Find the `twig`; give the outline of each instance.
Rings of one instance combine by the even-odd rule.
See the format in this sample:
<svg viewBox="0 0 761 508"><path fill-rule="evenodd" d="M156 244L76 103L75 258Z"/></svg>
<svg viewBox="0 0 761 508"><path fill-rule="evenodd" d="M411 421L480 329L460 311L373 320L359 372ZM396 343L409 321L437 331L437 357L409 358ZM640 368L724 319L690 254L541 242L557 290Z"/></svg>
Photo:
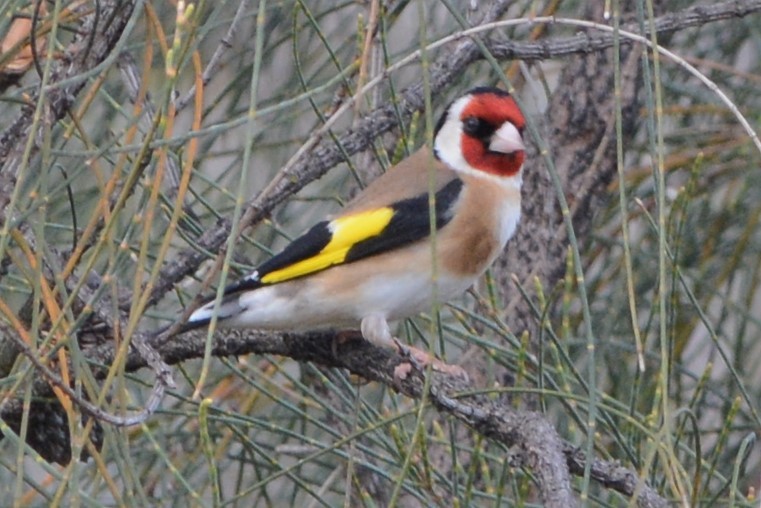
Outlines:
<svg viewBox="0 0 761 508"><path fill-rule="evenodd" d="M100 421L117 426L130 426L144 422L157 408L162 398L166 387L174 386L169 368L163 369L158 369L156 382L146 404L145 408L135 414L127 416L119 416L111 414L81 397L52 370L45 363L39 353L33 350L14 333L7 333L5 338L9 338L14 342L20 353L27 357L34 366L36 370L46 378L48 382L55 386L63 392L86 414ZM158 354L151 347L145 347L144 337L140 337L137 341L133 340L133 344L140 344L136 349L145 362L146 366L153 366L157 362L165 366ZM6 419L3 412L3 407L9 398L0 403L0 414Z"/></svg>
<svg viewBox="0 0 761 508"><path fill-rule="evenodd" d="M202 82L205 87L214 76L219 65L223 54L232 47L232 43L239 24L248 8L250 0L241 0L233 18L224 37L221 39L219 44L203 72L202 78ZM184 109L190 101L194 99L196 89L194 84L183 97L177 100L176 105L176 109L178 113Z"/></svg>
<svg viewBox="0 0 761 508"><path fill-rule="evenodd" d="M83 76L107 59L122 36L131 18L135 3L134 0L105 0L99 3L101 8L90 14L83 16L81 20L83 28L74 38L67 48L66 58L54 63L48 90L49 101L52 107L53 121L60 120L67 112L87 83ZM15 159L22 151L17 149L24 143L33 120L30 108L22 108L20 115L5 129L0 137L0 171L7 171L13 168ZM39 97L39 90L28 99L28 104L35 104ZM110 20L108 24L101 23L93 27L98 17ZM92 35L93 31L99 34L97 38Z"/></svg>

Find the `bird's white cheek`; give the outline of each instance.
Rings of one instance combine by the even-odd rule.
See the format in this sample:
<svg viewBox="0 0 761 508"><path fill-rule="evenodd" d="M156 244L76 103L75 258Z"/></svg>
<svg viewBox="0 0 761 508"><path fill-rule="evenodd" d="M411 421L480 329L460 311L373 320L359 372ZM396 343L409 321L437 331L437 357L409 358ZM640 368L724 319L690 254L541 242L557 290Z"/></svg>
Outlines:
<svg viewBox="0 0 761 508"><path fill-rule="evenodd" d="M453 103L448 114L447 119L438 133L434 141L434 149L440 160L453 169L457 170L470 168L462 153L461 146L462 126L459 119L462 111L470 100L470 95L459 99Z"/></svg>
<svg viewBox="0 0 761 508"><path fill-rule="evenodd" d="M458 126L453 123L447 123L440 131L435 141L435 150L441 161L453 169L457 170L470 167L464 157L461 148L461 132Z"/></svg>

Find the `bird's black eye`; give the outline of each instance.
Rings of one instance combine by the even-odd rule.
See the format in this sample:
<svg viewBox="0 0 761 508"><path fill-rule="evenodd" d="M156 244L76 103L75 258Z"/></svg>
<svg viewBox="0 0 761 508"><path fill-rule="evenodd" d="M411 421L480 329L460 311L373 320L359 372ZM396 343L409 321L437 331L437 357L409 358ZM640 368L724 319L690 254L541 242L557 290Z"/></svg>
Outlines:
<svg viewBox="0 0 761 508"><path fill-rule="evenodd" d="M464 119L463 124L463 131L467 134L472 136L476 136L482 132L483 128L483 121L476 117L471 116Z"/></svg>

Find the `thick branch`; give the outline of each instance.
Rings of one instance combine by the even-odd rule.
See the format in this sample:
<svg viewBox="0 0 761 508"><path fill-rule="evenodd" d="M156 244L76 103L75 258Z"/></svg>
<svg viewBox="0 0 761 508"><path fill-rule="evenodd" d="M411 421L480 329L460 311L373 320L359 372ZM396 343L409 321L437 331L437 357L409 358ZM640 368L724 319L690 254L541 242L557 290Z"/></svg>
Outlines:
<svg viewBox="0 0 761 508"><path fill-rule="evenodd" d="M477 388L459 378L434 373L426 397L441 411L465 423L479 433L511 448L513 464L529 468L537 479L545 506L575 506L567 471L582 475L586 461L582 453L571 445L562 441L550 423L539 413L516 410L486 395L457 395ZM361 340L343 342L334 346L335 335L328 333L295 334L249 331L226 331L215 334L211 355L219 357L253 354L274 354L305 362L311 362L331 368L341 368L370 380L385 384L407 396L418 399L424 397L425 382L421 374L415 373L400 381L395 378L395 368L406 360L388 349L379 348ZM32 443L48 460L66 463L70 458L70 450L61 444L61 438L68 443L66 418L59 415L61 411L44 379L34 384L38 398L47 393L52 403L39 399L36 413L47 414L54 420L41 421L32 438ZM665 507L665 501L633 472L615 463L593 459L592 470L594 479L609 488L630 496L638 492L638 505L646 507ZM149 343L169 365L204 357L206 330L199 330L158 342L156 338L138 337ZM103 377L108 373L100 365L112 365L115 352L111 344L105 344L85 350L97 377ZM18 401L3 406L0 417L14 428L21 418L22 404ZM132 348L126 360L125 371L133 372L149 366L146 357ZM92 439L102 439L99 431Z"/></svg>
<svg viewBox="0 0 761 508"><path fill-rule="evenodd" d="M484 395L457 395L478 388L461 379L434 373L426 396L438 409L465 423L479 433L512 448L515 463L529 468L536 477L546 506L573 506L574 502L570 489L568 470L578 475L583 474L585 459L582 453L571 445L562 441L553 427L541 414L512 409L499 401ZM249 354L274 354L305 362L311 362L331 368L342 368L367 379L388 385L404 395L418 399L424 396L424 380L421 375L412 375L401 381L395 379L395 368L405 360L388 349L379 348L361 340L343 342L334 347L335 335L328 333L296 334L249 331L225 331L215 334L212 350L213 356L235 356ZM633 472L615 463L593 459L593 478L607 487L631 497L639 486L638 505L645 507L658 507L666 505L665 501ZM203 357L207 331L201 330L173 337L159 344L154 340L151 344L168 364L174 364ZM92 363L109 366L113 360L113 348L106 344L87 351ZM146 360L135 351L131 351L126 361L126 371L136 371L146 366Z"/></svg>

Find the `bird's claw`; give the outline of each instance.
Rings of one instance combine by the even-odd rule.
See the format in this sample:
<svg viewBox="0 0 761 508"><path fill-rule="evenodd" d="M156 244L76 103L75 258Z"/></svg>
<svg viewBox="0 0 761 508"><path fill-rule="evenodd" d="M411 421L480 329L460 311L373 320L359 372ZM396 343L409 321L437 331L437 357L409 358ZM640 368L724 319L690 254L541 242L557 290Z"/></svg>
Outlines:
<svg viewBox="0 0 761 508"><path fill-rule="evenodd" d="M413 369L423 373L429 365L435 371L462 378L467 381L469 378L467 372L461 367L457 365L448 364L440 360L428 353L417 348L403 344L394 336L393 341L398 353L407 360L399 364L394 370L394 379L397 383L406 379Z"/></svg>

